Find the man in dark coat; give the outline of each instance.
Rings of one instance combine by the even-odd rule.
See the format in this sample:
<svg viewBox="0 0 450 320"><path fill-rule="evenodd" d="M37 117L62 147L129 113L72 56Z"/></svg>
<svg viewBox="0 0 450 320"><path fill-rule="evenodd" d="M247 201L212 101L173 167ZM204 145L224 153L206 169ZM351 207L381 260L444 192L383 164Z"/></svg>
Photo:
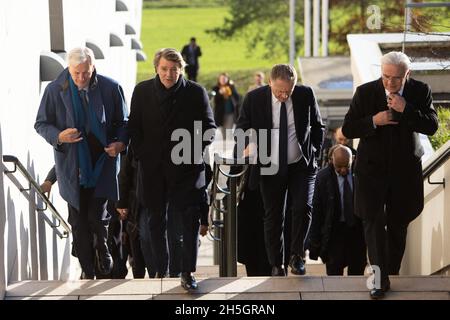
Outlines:
<svg viewBox="0 0 450 320"><path fill-rule="evenodd" d="M297 79L297 74L293 66L285 64L274 65L271 71L269 86L260 87L246 94L238 123L236 128L246 130L251 129L256 130L257 138L258 161L254 170L250 171L249 186L252 190L260 185L265 212L264 219L264 232L266 249L273 276L285 276L287 266L283 266L283 229L285 200L287 191L291 201L291 230L284 230L291 233L290 254L290 265L292 273L302 275L306 272L304 261L304 240L306 239L310 223L314 182L317 170L317 159L320 154L324 133L324 129L315 97L311 88L301 85L296 85ZM249 143L243 153L245 157L251 153L253 142ZM242 154L238 149L237 155Z"/></svg>
<svg viewBox="0 0 450 320"><path fill-rule="evenodd" d="M99 255L101 273L109 274L114 264L107 244L109 216L106 208L108 200L118 201L117 173L119 164L117 155L124 150L128 142L127 124L127 112L122 89L115 80L96 74L94 54L91 49L84 47L71 49L68 55L68 67L52 82L45 89L35 122L35 130L54 147L56 174L62 198L69 203L69 222L72 227L74 244L80 264L87 278L95 278L94 237Z"/></svg>
<svg viewBox="0 0 450 320"><path fill-rule="evenodd" d="M363 221L370 264L379 268L380 274L375 273L375 287L370 292L371 298L382 298L390 288L389 274L395 275L399 273L406 242L407 225L420 214L424 206L421 157L424 152L419 139L419 133L433 135L438 127L437 115L432 105L432 97L430 87L422 82L409 78L410 59L402 52L389 52L381 58L381 79L358 86L344 120L343 133L349 139L360 138L354 172L355 190L355 212Z"/></svg>
<svg viewBox="0 0 450 320"><path fill-rule="evenodd" d="M352 152L348 147L339 144L334 147L329 164L318 172L316 179L314 191L309 253L310 259L317 260L319 256L326 265L327 275L343 275L344 268L348 266L347 275L363 275L367 263L366 254L366 247L361 220L354 215L353 204Z"/></svg>
<svg viewBox="0 0 450 320"><path fill-rule="evenodd" d="M186 289L197 289L197 283L192 274L196 268L198 245L198 236L201 212L205 201L205 166L202 158L205 147L211 143L216 129L206 90L195 82L187 80L182 76L185 63L180 53L173 49L161 49L155 54L154 63L157 74L155 78L139 83L133 93L129 125L133 151L141 169L144 205L148 210L148 222L154 252L153 256L160 260L155 262L157 272L164 273L167 250L166 243L161 243L160 233L164 233L167 213L167 232L168 236L171 272L181 272L181 284ZM175 270L179 265L182 270Z"/></svg>
<svg viewBox="0 0 450 320"><path fill-rule="evenodd" d="M199 68L199 63L198 59L202 54L200 46L197 45L195 37L192 37L189 44L185 45L182 49L181 53L185 62L187 63L186 70L188 76L188 80L197 81L197 76Z"/></svg>

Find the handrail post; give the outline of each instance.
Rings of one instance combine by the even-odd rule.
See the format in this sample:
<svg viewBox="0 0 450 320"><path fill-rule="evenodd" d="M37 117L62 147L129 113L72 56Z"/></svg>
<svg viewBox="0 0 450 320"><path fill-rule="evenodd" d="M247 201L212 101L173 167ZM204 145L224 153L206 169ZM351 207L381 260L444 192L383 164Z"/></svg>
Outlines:
<svg viewBox="0 0 450 320"><path fill-rule="evenodd" d="M237 192L237 178L230 178L230 194L228 197L228 208L224 226L225 228L226 255L227 259L227 277L236 277L237 275L237 218L236 220L237 212L237 206L236 208L237 200L236 194Z"/></svg>

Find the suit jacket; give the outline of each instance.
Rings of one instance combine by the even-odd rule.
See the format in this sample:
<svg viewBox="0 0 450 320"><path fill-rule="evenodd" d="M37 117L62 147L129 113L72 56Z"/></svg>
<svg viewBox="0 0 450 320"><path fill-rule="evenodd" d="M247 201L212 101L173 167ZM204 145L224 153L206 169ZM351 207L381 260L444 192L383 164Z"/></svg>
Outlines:
<svg viewBox="0 0 450 320"><path fill-rule="evenodd" d="M198 59L202 54L200 47L200 46L197 45L195 49L191 52L189 47L190 45L191 44L186 44L182 49L181 53L186 63L188 63L189 66L194 67L197 69L199 68L199 64ZM188 61L192 60L189 58L193 58L195 62L194 64L193 64Z"/></svg>
<svg viewBox="0 0 450 320"><path fill-rule="evenodd" d="M203 135L206 130L216 128L209 102L208 96L204 88L192 81L181 78L181 85L174 95L170 98L171 111L165 116L156 98L158 88L156 79L147 80L140 83L136 86L132 96L129 126L132 147L141 171L143 204L152 210L162 210L168 201L181 206L202 204L204 200L205 176L205 165L201 158L205 147L212 142L214 136L210 137L207 141L203 141ZM171 155L173 148L181 143L177 141L170 141L175 129L182 129L190 136L179 139L186 143L190 139L189 150L182 150L181 154L185 156L184 152L190 152L188 163L174 164ZM197 128L195 122L202 127Z"/></svg>
<svg viewBox="0 0 450 320"><path fill-rule="evenodd" d="M296 133L302 153L308 162L312 161L314 167L318 167L316 161L319 158L324 136L324 126L322 122L319 109L313 92L311 88L303 85L295 85L291 98L292 100ZM245 131L251 128L257 130L258 140L258 150L262 150L259 139L259 129L272 130L272 95L270 87L267 85L249 92L245 97L238 122L237 127ZM249 181L249 188L254 189L258 186L261 165L258 158L257 170L252 170ZM271 141L269 132L267 147L269 157L271 153Z"/></svg>
<svg viewBox="0 0 450 320"><path fill-rule="evenodd" d="M343 134L349 138L360 138L355 165L355 211L358 216L364 219L370 219L379 212L383 212L387 197L391 199L389 206L392 217L402 223L408 223L417 217L423 209L423 184L421 158L424 152L419 139L418 133L433 135L438 127L437 115L432 105L431 90L427 84L413 79L408 79L404 86L403 95L406 101L406 106L397 125L391 125L374 127L372 117L380 111L388 110L384 86L381 79L364 84L357 88L343 124Z"/></svg>
<svg viewBox="0 0 450 320"><path fill-rule="evenodd" d="M327 263L329 244L333 234L333 226L339 221L342 214L340 193L336 174L333 166L329 165L319 171L316 177L314 193L313 199L312 218L310 233L310 258L316 261L319 255L323 262ZM358 217L354 217L356 222L354 227L359 228L362 234L361 222Z"/></svg>
<svg viewBox="0 0 450 320"><path fill-rule="evenodd" d="M65 129L75 127L75 121L70 88L68 82L68 69L66 68L58 77L45 88L34 126L37 131L54 149L56 174L60 193L63 199L79 210L79 194L80 193L77 143L57 145L58 134ZM107 143L119 141L128 144L127 120L127 111L122 88L115 80L93 73L88 95L90 104L94 106L96 114L107 139ZM118 201L118 188L117 173L119 169L119 162L118 158L107 157L95 189L95 196L109 199L114 201Z"/></svg>

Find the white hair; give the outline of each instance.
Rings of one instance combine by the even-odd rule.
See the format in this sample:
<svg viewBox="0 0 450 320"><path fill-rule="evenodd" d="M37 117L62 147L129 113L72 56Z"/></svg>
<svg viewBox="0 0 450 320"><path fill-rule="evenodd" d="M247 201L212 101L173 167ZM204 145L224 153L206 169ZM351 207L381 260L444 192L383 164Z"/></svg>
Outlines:
<svg viewBox="0 0 450 320"><path fill-rule="evenodd" d="M388 64L389 65L399 65L403 67L405 71L409 70L411 62L408 56L402 52L396 51L391 51L381 57L381 64L384 65Z"/></svg>
<svg viewBox="0 0 450 320"><path fill-rule="evenodd" d="M84 47L77 47L75 48L74 48L69 51L67 61L70 66L76 66L85 62L88 61L90 65L94 65L95 63L95 57L93 52L90 48Z"/></svg>

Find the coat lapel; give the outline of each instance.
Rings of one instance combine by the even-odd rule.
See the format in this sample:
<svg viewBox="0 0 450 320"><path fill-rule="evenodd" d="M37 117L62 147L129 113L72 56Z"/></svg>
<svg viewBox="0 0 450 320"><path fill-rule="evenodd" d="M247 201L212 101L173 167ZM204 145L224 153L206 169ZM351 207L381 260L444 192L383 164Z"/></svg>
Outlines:
<svg viewBox="0 0 450 320"><path fill-rule="evenodd" d="M296 86L293 93L291 97L292 101L294 118L295 128L300 146L305 143L306 137L307 137L306 130L308 130L309 122L309 117L308 112L309 108L305 107L301 100L296 93Z"/></svg>
<svg viewBox="0 0 450 320"><path fill-rule="evenodd" d="M106 120L106 115L105 113L106 111L104 107L103 101L100 90L99 90L97 86L96 88L92 89L89 90L88 95L89 101L89 105L93 107L96 116L99 123L104 123Z"/></svg>
<svg viewBox="0 0 450 320"><path fill-rule="evenodd" d="M60 93L61 98L64 104L64 106L66 110L66 117L65 121L68 128L74 128L75 126L75 122L71 96L71 92L69 87L66 88L61 90Z"/></svg>
<svg viewBox="0 0 450 320"><path fill-rule="evenodd" d="M381 78L377 81L376 86L375 96L374 98L376 110L375 114L379 112L380 111L388 110L386 95L384 86L383 85Z"/></svg>

